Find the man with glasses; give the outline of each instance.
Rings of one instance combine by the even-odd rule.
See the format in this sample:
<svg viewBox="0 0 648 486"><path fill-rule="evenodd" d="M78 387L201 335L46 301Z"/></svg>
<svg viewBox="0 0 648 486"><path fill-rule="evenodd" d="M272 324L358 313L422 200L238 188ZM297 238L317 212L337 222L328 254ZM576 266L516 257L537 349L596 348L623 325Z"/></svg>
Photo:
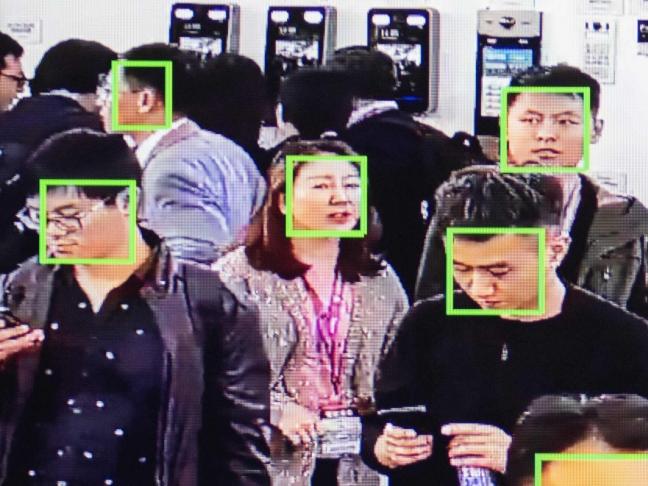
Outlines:
<svg viewBox="0 0 648 486"><path fill-rule="evenodd" d="M24 50L19 43L7 34L0 32L0 112L7 111L15 99L23 90L27 79L24 75L21 62Z"/></svg>
<svg viewBox="0 0 648 486"><path fill-rule="evenodd" d="M4 486L63 485L270 486L265 466L269 453L262 429L269 420L269 365L263 349L256 308L239 302L210 270L178 264L152 233L129 225L134 203L121 186L53 186L46 192L46 208L39 206L38 181L45 179L127 179L139 182L142 173L137 160L121 136L75 129L52 137L35 152L28 164L28 207L24 215L35 228L44 217L48 254L62 262L54 267L28 261L6 282L4 297L6 329L0 331L0 481ZM108 263L73 263L69 259L99 259ZM114 259L128 259L126 264L113 264ZM134 254L128 253L134 237Z"/></svg>
<svg viewBox="0 0 648 486"><path fill-rule="evenodd" d="M109 72L111 61L117 57L116 53L100 43L77 39L69 39L53 46L46 52L36 68L34 79L30 81L31 97L22 98L10 111L0 114L0 233L3 237L0 241L0 273L12 272L18 265L36 253L37 238L35 233L16 219L16 213L24 207L26 197L21 178L25 160L45 140L52 135L74 128L86 128L102 131L103 127L96 105L96 93L99 75ZM0 86L9 78L0 77Z"/></svg>
<svg viewBox="0 0 648 486"><path fill-rule="evenodd" d="M202 100L196 93L196 66L194 57L176 48L165 44L156 43L136 47L123 54L126 61L166 61L172 63L173 86L172 101L172 122L170 126L156 130L141 130L135 127L144 125L164 127L167 93L163 68L124 67L120 73L117 113L124 132L137 144L136 154L143 168L140 214L141 224L159 235L177 258L201 264L210 264L221 255L225 248L241 239L244 230L253 215L260 206L265 192L265 182L249 155L237 144L221 135L203 130L189 118L189 112ZM106 128L112 132L112 105L107 95L107 102L101 110ZM106 95L116 87L107 86Z"/></svg>

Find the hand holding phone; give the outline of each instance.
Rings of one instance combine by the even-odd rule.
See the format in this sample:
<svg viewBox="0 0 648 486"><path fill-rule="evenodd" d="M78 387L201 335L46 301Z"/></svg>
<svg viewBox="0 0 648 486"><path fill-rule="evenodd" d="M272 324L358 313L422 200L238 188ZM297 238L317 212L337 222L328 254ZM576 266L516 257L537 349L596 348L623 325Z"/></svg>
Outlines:
<svg viewBox="0 0 648 486"><path fill-rule="evenodd" d="M24 351L34 348L44 341L44 333L41 329L33 330L28 325L18 323L10 316L0 316L0 365L4 364L10 358Z"/></svg>

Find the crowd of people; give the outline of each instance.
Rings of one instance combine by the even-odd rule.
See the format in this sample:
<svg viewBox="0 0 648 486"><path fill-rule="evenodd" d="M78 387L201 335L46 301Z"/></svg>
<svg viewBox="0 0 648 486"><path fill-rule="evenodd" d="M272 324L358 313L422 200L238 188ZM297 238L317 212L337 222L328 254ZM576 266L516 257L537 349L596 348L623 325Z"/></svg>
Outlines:
<svg viewBox="0 0 648 486"><path fill-rule="evenodd" d="M576 467L556 460L535 471L535 453L648 453L648 210L633 196L610 193L584 172L584 139L596 143L603 133L600 83L573 66L533 67L513 77L511 86L529 89L511 92L507 98L508 164L527 173L508 172L483 153L475 137L461 131L450 137L400 109L393 97L397 83L392 58L362 45L338 49L326 66L300 69L283 80L277 101L257 64L247 57L228 53L204 60L167 43L145 44L120 54L97 42L70 38L48 49L29 80L22 71L23 46L0 32L0 272L3 289L0 322L0 485L102 485L381 486L386 475L391 486L531 485L538 474L550 486L585 484L587 474L614 477L614 486L639 486L648 473L640 461L611 472L604 464ZM261 125L275 114L276 103L297 134L268 149L259 145ZM165 70L136 62L167 62L173 82L171 90ZM573 93L542 92L542 88L577 87Z"/></svg>

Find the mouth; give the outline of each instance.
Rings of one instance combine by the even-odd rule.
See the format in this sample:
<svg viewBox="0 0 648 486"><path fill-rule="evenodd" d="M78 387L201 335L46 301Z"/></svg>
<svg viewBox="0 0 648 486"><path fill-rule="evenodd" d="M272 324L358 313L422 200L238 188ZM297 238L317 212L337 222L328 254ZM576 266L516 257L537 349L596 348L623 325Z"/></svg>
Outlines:
<svg viewBox="0 0 648 486"><path fill-rule="evenodd" d="M480 302L482 307L487 308L495 308L501 306L502 302L503 301L491 300L483 300L481 301Z"/></svg>
<svg viewBox="0 0 648 486"><path fill-rule="evenodd" d="M347 211L338 212L329 213L326 218L335 223L341 224L350 221L353 217L353 213Z"/></svg>
<svg viewBox="0 0 648 486"><path fill-rule="evenodd" d="M75 248L78 247L78 243L68 242L57 242L55 243L51 243L49 246L54 253L59 254L68 254L72 253Z"/></svg>
<svg viewBox="0 0 648 486"><path fill-rule="evenodd" d="M560 156L562 152L559 151L554 149L548 148L541 148L543 149L532 150L532 153L537 156L540 160L547 159L554 159Z"/></svg>

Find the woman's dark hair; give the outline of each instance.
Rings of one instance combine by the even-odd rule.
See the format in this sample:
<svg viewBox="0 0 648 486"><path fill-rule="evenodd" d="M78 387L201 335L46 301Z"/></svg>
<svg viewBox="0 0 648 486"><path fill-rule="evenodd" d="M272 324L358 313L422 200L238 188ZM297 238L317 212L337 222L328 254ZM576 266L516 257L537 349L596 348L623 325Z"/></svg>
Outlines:
<svg viewBox="0 0 648 486"><path fill-rule="evenodd" d="M448 227L539 227L559 224L562 211L562 191L559 181L550 175L536 174L502 174L496 166L472 166L452 173L451 177L437 189L435 197L436 205L434 224L442 236ZM467 234L459 237L476 241L486 241L495 235Z"/></svg>
<svg viewBox="0 0 648 486"><path fill-rule="evenodd" d="M511 81L510 86L519 87L567 87L590 88L590 107L592 116L596 116L598 112L600 104L600 96L601 88L599 82L591 76L575 67L564 64L560 64L555 66L540 66L532 67L515 75ZM512 106L515 100L521 93L510 93L508 96L508 105ZM584 97L579 93L573 93L582 99Z"/></svg>
<svg viewBox="0 0 648 486"><path fill-rule="evenodd" d="M4 57L11 55L15 57L15 58L19 58L23 56L24 50L22 46L14 39L8 35L0 31L0 69L4 69L6 67Z"/></svg>
<svg viewBox="0 0 648 486"><path fill-rule="evenodd" d="M99 76L110 71L112 61L117 59L117 53L102 44L97 42L78 39L69 39L55 45L46 51L35 70L34 78L30 82L30 88L33 95L37 95L57 89L64 89L73 93L84 94L95 93L99 83Z"/></svg>
<svg viewBox="0 0 648 486"><path fill-rule="evenodd" d="M508 451L507 482L508 486L519 486L533 477L535 453L559 453L584 440L595 437L600 439L613 448L628 451L648 451L648 400L638 395L604 395L594 398L571 396L548 395L535 399L528 409L519 420L513 432L513 439Z"/></svg>
<svg viewBox="0 0 648 486"><path fill-rule="evenodd" d="M26 163L25 178L27 195L38 195L40 179L132 179L140 186L141 168L135 155L120 134L108 134L87 129L75 129L54 135L48 139L34 152ZM124 186L78 186L79 192L89 198L96 199L112 198L124 190Z"/></svg>
<svg viewBox="0 0 648 486"><path fill-rule="evenodd" d="M241 55L230 53L223 53L205 63L198 72L197 81L197 91L200 104L193 107L190 117L203 128L224 135L248 150L257 146L262 121L267 110L266 84L262 70L254 60Z"/></svg>
<svg viewBox="0 0 648 486"><path fill-rule="evenodd" d="M284 120L292 123L297 129L301 137L307 139L316 139L323 133L329 131L340 133L345 129L349 118L353 110L353 91L349 75L345 72L320 69L297 70L282 83L280 97L283 108L283 116Z"/></svg>
<svg viewBox="0 0 648 486"><path fill-rule="evenodd" d="M286 279L293 279L302 275L308 270L309 266L297 260L293 254L290 240L285 233L285 216L280 210L280 196L286 192L285 169L285 160L288 155L318 155L327 153L350 156L357 154L346 144L336 140L319 140L315 141L301 141L287 143L276 155L268 175L269 188L264 204L253 219L248 229L245 243L247 256L250 263L255 269L271 271ZM361 275L375 276L384 266L383 262L372 255L371 248L380 236L380 231L370 216L368 224L368 234L363 238L341 238L340 243L340 253L337 267L345 281L357 282ZM299 164L295 169L294 176L298 173Z"/></svg>

